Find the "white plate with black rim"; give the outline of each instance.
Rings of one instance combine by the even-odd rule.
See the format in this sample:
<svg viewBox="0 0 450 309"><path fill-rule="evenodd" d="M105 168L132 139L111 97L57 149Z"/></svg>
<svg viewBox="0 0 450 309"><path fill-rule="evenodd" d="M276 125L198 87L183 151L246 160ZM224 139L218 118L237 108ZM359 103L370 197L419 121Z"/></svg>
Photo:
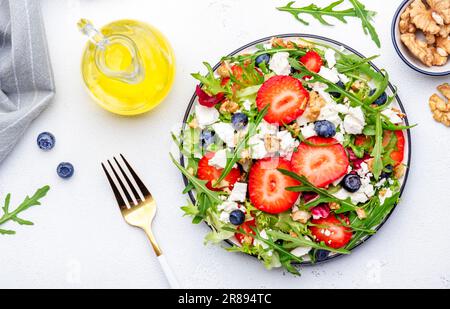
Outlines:
<svg viewBox="0 0 450 309"><path fill-rule="evenodd" d="M367 58L349 46L348 46L337 41L321 36L306 34L283 34L268 37L257 40L241 47L229 54L229 56L233 56L241 54L247 54L257 52L257 47L256 46L269 43L272 37L283 38L283 39L288 38L292 39L301 38L314 42L325 44L343 51L344 52L354 54L362 58ZM402 195L407 181L409 172L411 159L411 140L410 129L404 131L405 135L405 152L403 164L407 167L406 171L403 177L399 180L401 185L400 192L400 199ZM398 95L395 92L395 88L390 82L386 91L389 96L396 96L391 105L406 115L405 109ZM198 98L194 91L194 93L188 105L184 117L182 131L186 128L188 118L194 111L194 107L198 102ZM319 262L313 263L316 264L331 260L342 255L338 253L332 253L325 259ZM386 217L381 224L376 227L377 231L384 225L396 207L394 207L391 212ZM358 247L372 237L372 235L368 235L359 242L352 250ZM234 237L225 241L230 245L240 245ZM191 201L195 205L195 192L189 191L188 193ZM185 159L182 154L180 157L180 164L184 166ZM379 72L380 70L371 62L369 62L373 69ZM312 264L310 261L306 260L300 265L308 265ZM409 126L407 115L404 120L404 125ZM188 181L186 177L182 175L185 185L188 185ZM219 67L220 62L213 67L214 72Z"/></svg>

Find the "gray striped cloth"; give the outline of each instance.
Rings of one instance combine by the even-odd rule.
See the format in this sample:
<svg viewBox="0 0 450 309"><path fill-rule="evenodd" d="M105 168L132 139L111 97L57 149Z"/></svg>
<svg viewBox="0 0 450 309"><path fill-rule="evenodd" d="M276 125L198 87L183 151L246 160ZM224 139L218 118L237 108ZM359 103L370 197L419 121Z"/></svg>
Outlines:
<svg viewBox="0 0 450 309"><path fill-rule="evenodd" d="M0 0L0 163L3 161L30 124L46 107L54 95L54 84L40 8L40 0Z"/></svg>

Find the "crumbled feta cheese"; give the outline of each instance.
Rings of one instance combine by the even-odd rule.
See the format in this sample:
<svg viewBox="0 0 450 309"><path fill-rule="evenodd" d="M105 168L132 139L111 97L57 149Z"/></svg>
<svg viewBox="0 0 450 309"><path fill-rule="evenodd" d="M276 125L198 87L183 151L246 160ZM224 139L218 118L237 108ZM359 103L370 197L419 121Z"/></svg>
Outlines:
<svg viewBox="0 0 450 309"><path fill-rule="evenodd" d="M390 121L394 124L398 124L403 122L402 118L398 116L398 114L394 111L391 109L385 109L387 110L383 110L381 113L389 118Z"/></svg>
<svg viewBox="0 0 450 309"><path fill-rule="evenodd" d="M291 67L288 60L289 56L289 52L279 52L274 54L271 58L269 62L269 69L275 73L277 75L289 75L291 72Z"/></svg>
<svg viewBox="0 0 450 309"><path fill-rule="evenodd" d="M251 110L252 102L249 100L245 100L243 103L243 105L244 109L248 111Z"/></svg>
<svg viewBox="0 0 450 309"><path fill-rule="evenodd" d="M208 160L208 165L218 168L225 168L227 161L227 151L228 150L224 149L216 152L212 158Z"/></svg>
<svg viewBox="0 0 450 309"><path fill-rule="evenodd" d="M307 255L312 248L310 247L298 247L294 249L289 252L297 257L301 257ZM304 236L305 239L309 241L310 239L306 236Z"/></svg>
<svg viewBox="0 0 450 309"><path fill-rule="evenodd" d="M235 147L235 130L230 123L217 123L212 125L213 128L215 132L223 142L227 144L228 147Z"/></svg>
<svg viewBox="0 0 450 309"><path fill-rule="evenodd" d="M314 82L316 83L309 83L308 86L312 88L314 91L318 92L320 96L324 99L326 103L332 104L336 102L334 100L331 96L326 90L328 87L328 85L318 82Z"/></svg>
<svg viewBox="0 0 450 309"><path fill-rule="evenodd" d="M238 182L234 184L233 190L232 190L228 199L229 201L238 202L244 202L246 198L247 188L247 183L244 183Z"/></svg>
<svg viewBox="0 0 450 309"><path fill-rule="evenodd" d="M324 57L327 62L327 65L329 69L333 68L336 64L335 51L332 49L326 49L324 55Z"/></svg>
<svg viewBox="0 0 450 309"><path fill-rule="evenodd" d="M339 74L335 68L329 69L323 66L322 66L318 74L322 77L328 80L333 83L336 83L340 81L338 74Z"/></svg>
<svg viewBox="0 0 450 309"><path fill-rule="evenodd" d="M344 119L343 125L344 125L345 132L346 132L350 134L361 134L365 125L366 125L364 114L361 107L357 106L359 107L350 107L347 114Z"/></svg>
<svg viewBox="0 0 450 309"><path fill-rule="evenodd" d="M278 128L276 125L272 124L269 123L264 120L259 124L257 131L258 132L257 136L260 138L264 138L267 135L274 135L278 132Z"/></svg>
<svg viewBox="0 0 450 309"><path fill-rule="evenodd" d="M344 134L340 132L336 132L335 136L333 137L341 144L345 143L344 142Z"/></svg>
<svg viewBox="0 0 450 309"><path fill-rule="evenodd" d="M279 139L280 143L280 148L279 153L280 151L280 156L284 157L288 160L290 160L293 152L295 148L299 145L299 141L292 137L291 133L289 131L285 130L286 131L279 131L277 134L277 138Z"/></svg>
<svg viewBox="0 0 450 309"><path fill-rule="evenodd" d="M268 153L266 149L264 141L256 136L250 137L249 144L251 148L251 158L254 159L261 159L266 157Z"/></svg>
<svg viewBox="0 0 450 309"><path fill-rule="evenodd" d="M390 188L386 188L388 189L384 190L384 194L380 194L380 205L383 205L386 199L392 197L393 195L393 193L391 189Z"/></svg>
<svg viewBox="0 0 450 309"><path fill-rule="evenodd" d="M339 79L345 84L346 84L351 80L344 74L338 74Z"/></svg>
<svg viewBox="0 0 450 309"><path fill-rule="evenodd" d="M260 246L265 250L269 248L269 246L264 242L257 239L254 240L254 245L257 246L259 245ZM260 231L260 234L261 238L268 240L269 239L267 233L264 229Z"/></svg>
<svg viewBox="0 0 450 309"><path fill-rule="evenodd" d="M314 123L311 123L301 128L301 132L304 138L306 138L306 139L310 137L318 135L314 129Z"/></svg>
<svg viewBox="0 0 450 309"><path fill-rule="evenodd" d="M359 190L353 193L349 192L343 188L342 188L333 195L340 199L344 199L350 198L353 204L363 203L367 202L375 193L374 188L370 181L371 177L374 176L370 172L367 163L363 162L360 168L356 171L360 178L361 182L361 186Z"/></svg>
<svg viewBox="0 0 450 309"><path fill-rule="evenodd" d="M343 108L337 105L341 105L345 107L345 105L339 104L338 104L334 102L333 103L325 105L320 111L319 115L318 120L327 120L334 124L336 128L340 126L342 122L342 120L339 115L339 111Z"/></svg>
<svg viewBox="0 0 450 309"><path fill-rule="evenodd" d="M210 108L197 104L195 107L195 112L197 121L200 127L200 128L204 128L205 126L210 125L218 121L219 119L219 112L214 107Z"/></svg>

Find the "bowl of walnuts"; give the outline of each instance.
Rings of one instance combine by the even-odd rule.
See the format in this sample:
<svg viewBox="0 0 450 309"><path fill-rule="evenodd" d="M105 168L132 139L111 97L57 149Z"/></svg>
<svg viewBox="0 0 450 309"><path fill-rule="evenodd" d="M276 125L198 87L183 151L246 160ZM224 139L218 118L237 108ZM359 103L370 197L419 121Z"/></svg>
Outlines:
<svg viewBox="0 0 450 309"><path fill-rule="evenodd" d="M394 16L392 27L392 38L395 49L403 61L413 69L421 73L434 76L444 76L450 74L450 0L405 0L400 6Z"/></svg>

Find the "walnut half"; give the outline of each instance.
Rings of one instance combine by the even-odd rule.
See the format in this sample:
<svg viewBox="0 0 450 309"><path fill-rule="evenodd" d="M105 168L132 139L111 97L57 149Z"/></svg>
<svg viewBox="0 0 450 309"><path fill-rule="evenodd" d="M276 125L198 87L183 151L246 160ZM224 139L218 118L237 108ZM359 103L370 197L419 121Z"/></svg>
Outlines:
<svg viewBox="0 0 450 309"><path fill-rule="evenodd" d="M437 121L447 126L450 126L450 85L447 83L441 85L437 88L441 94L445 97L446 100L436 94L432 95L429 100L429 105L431 110L433 114L433 118Z"/></svg>

